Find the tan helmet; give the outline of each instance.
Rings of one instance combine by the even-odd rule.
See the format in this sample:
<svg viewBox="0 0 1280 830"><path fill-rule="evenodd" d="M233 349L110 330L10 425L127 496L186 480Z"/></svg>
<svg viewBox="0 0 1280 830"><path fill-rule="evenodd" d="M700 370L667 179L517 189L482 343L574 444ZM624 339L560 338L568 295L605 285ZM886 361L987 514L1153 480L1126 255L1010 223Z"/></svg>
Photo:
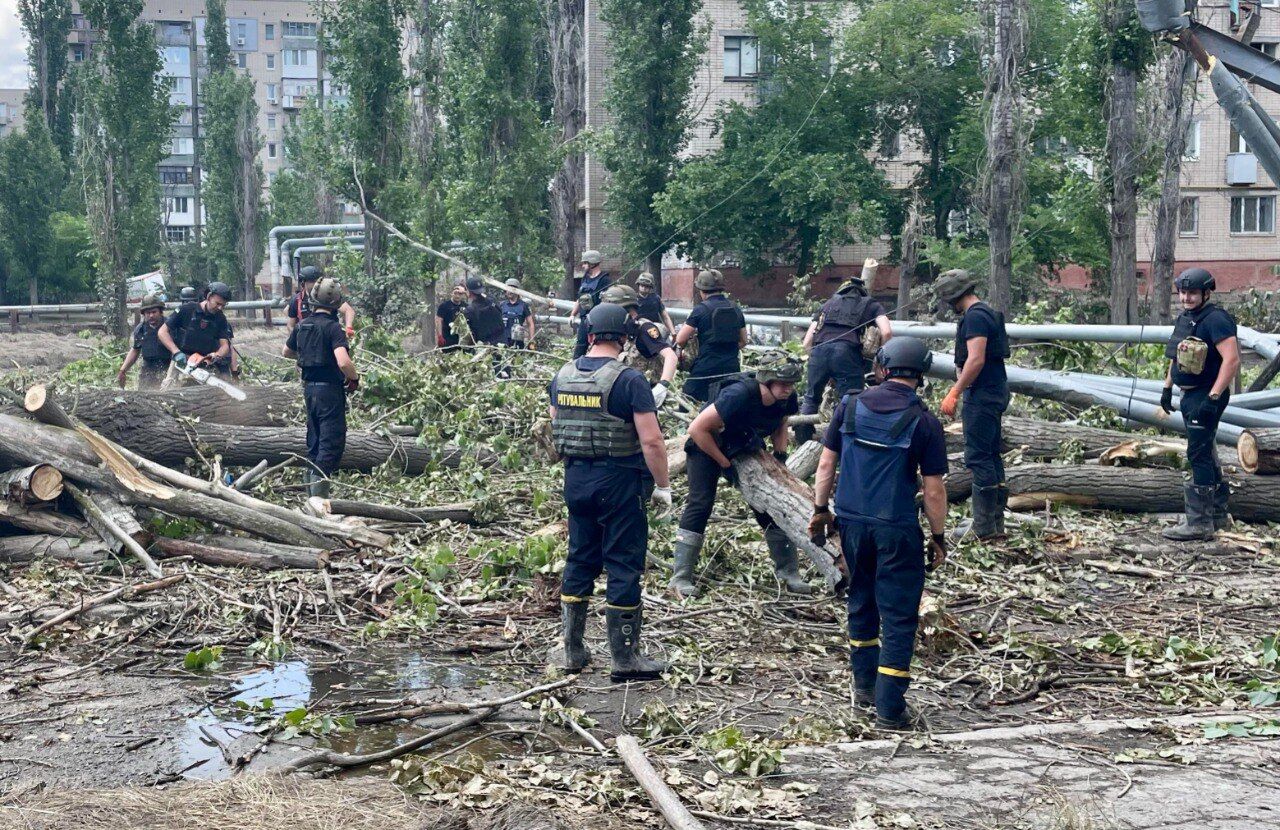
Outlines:
<svg viewBox="0 0 1280 830"><path fill-rule="evenodd" d="M961 269L953 269L943 273L934 284L934 292L938 300L949 303L953 303L968 294L973 293L977 285L977 280L973 278L967 270Z"/></svg>
<svg viewBox="0 0 1280 830"><path fill-rule="evenodd" d="M336 309L342 305L344 299L340 282L332 277L322 277L316 282L311 291L310 296L312 303L320 308Z"/></svg>
<svg viewBox="0 0 1280 830"><path fill-rule="evenodd" d="M139 310L141 313L153 308L158 308L162 310L165 308L165 301L161 295L157 293L149 293L141 299Z"/></svg>
<svg viewBox="0 0 1280 830"><path fill-rule="evenodd" d="M795 384L800 383L804 375L804 365L802 361L783 350L775 349L766 353L756 370L755 376L758 381L765 384L776 381Z"/></svg>
<svg viewBox="0 0 1280 830"><path fill-rule="evenodd" d="M599 251L592 249L583 252L580 259L581 262L585 262L591 265L599 265L602 261L602 255Z"/></svg>
<svg viewBox="0 0 1280 830"><path fill-rule="evenodd" d="M639 298L634 288L625 284L613 284L604 290L601 295L602 302L616 304L626 308L636 308L639 304Z"/></svg>
<svg viewBox="0 0 1280 830"><path fill-rule="evenodd" d="M643 272L638 277L636 281L636 286L644 286L655 287L655 281L653 275L648 272Z"/></svg>
<svg viewBox="0 0 1280 830"><path fill-rule="evenodd" d="M510 278L505 281L505 286L509 288L516 289L521 289L521 281L516 278Z"/></svg>
<svg viewBox="0 0 1280 830"><path fill-rule="evenodd" d="M712 292L724 291L725 285L724 275L718 269L707 269L699 272L696 277L694 283L695 287L701 291Z"/></svg>

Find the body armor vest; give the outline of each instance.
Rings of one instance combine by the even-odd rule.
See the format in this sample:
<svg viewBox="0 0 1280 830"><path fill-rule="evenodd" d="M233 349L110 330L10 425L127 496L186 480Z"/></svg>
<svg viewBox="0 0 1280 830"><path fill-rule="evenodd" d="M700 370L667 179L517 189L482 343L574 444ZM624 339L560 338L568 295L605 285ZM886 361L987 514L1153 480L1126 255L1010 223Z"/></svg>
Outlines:
<svg viewBox="0 0 1280 830"><path fill-rule="evenodd" d="M738 346L739 340L739 332L742 327L741 313L737 307L727 301L725 305L714 308L709 316L709 325L707 331L698 333L705 344L718 344Z"/></svg>
<svg viewBox="0 0 1280 830"><path fill-rule="evenodd" d="M847 396L844 421L841 425L842 441L839 478L834 501L835 514L842 519L875 524L918 527L918 510L916 506L917 479L910 465L909 452L914 430L922 412L920 401L914 395L905 410L880 414L869 409L855 396Z"/></svg>
<svg viewBox="0 0 1280 830"><path fill-rule="evenodd" d="M1176 361L1179 369L1189 375L1200 375L1204 370L1210 345L1195 334L1197 326L1214 313L1221 310L1216 305L1208 304L1196 312L1182 314L1176 319L1173 333L1165 349L1165 357Z"/></svg>
<svg viewBox="0 0 1280 830"><path fill-rule="evenodd" d="M998 323L997 329L998 333L995 337L989 338L986 347L986 356L988 360L994 359L1005 360L1010 356L1009 340L1006 332L1004 315L984 304L974 304L965 314L986 314ZM967 339L960 337L957 333L954 355L957 368L962 368L968 357L968 350Z"/></svg>
<svg viewBox="0 0 1280 830"><path fill-rule="evenodd" d="M554 405L556 410L552 423L553 442L558 453L563 457L595 459L629 457L643 452L635 425L609 413L608 400L613 386L627 367L616 359L593 371L585 371L578 368L576 361L563 366L556 376Z"/></svg>
<svg viewBox="0 0 1280 830"><path fill-rule="evenodd" d="M837 295L823 308L823 327L831 325L853 328L861 324L864 313L871 300L869 296L853 294Z"/></svg>

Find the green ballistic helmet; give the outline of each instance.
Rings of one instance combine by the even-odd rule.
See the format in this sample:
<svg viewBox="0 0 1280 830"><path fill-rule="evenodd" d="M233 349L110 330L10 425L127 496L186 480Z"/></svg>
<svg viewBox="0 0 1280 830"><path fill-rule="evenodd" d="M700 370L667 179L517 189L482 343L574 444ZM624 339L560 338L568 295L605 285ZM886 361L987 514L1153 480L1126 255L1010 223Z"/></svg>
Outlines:
<svg viewBox="0 0 1280 830"><path fill-rule="evenodd" d="M767 384L775 381L795 384L799 384L803 378L804 370L803 362L783 350L771 350L765 354L761 362L757 367L755 373L757 381Z"/></svg>
<svg viewBox="0 0 1280 830"><path fill-rule="evenodd" d="M317 281L310 294L312 303L321 308L336 309L343 304L342 285L335 279L331 277L323 277Z"/></svg>
<svg viewBox="0 0 1280 830"><path fill-rule="evenodd" d="M700 290L710 292L723 291L725 287L725 282L723 274L717 269L707 269L699 272L694 281L695 287Z"/></svg>
<svg viewBox="0 0 1280 830"><path fill-rule="evenodd" d="M165 307L165 302L159 293L150 293L142 297L139 308L139 312L144 312L150 309L157 308L163 310Z"/></svg>
<svg viewBox="0 0 1280 830"><path fill-rule="evenodd" d="M938 300L952 303L975 291L978 281L965 269L953 269L943 273L934 284L934 292Z"/></svg>
<svg viewBox="0 0 1280 830"><path fill-rule="evenodd" d="M653 275L648 272L643 272L638 277L636 281L636 286L644 286L655 287L655 281Z"/></svg>
<svg viewBox="0 0 1280 830"><path fill-rule="evenodd" d="M580 261L588 263L590 265L599 265L602 261L602 254L598 251L593 249L584 251L581 256Z"/></svg>
<svg viewBox="0 0 1280 830"><path fill-rule="evenodd" d="M639 304L638 294L631 286L619 283L611 285L602 292L601 296L602 302L615 304L627 308L636 308Z"/></svg>

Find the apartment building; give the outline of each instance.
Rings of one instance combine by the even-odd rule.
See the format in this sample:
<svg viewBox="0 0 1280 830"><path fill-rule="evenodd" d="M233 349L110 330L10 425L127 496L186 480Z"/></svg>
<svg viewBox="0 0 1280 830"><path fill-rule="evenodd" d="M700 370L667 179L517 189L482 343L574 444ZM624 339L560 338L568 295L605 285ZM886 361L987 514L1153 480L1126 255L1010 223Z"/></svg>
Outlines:
<svg viewBox="0 0 1280 830"><path fill-rule="evenodd" d="M0 137L21 130L24 122L24 100L28 89L0 89Z"/></svg>
<svg viewBox="0 0 1280 830"><path fill-rule="evenodd" d="M228 38L234 65L255 80L260 128L265 143L260 155L267 187L287 164L284 151L284 129L313 98L330 101L342 101L343 93L324 69L324 55L319 40L319 22L309 0L230 0L226 4ZM201 165L198 152L203 118L201 84L208 74L205 32L206 6L203 0L147 0L141 18L156 26L157 42L164 60L162 73L169 86L171 104L181 109L168 143L168 155L157 168L163 195L161 213L166 239L175 243L198 241L206 217L200 202ZM88 59L97 37L75 2L73 6L73 28L70 39L70 59L76 63Z"/></svg>

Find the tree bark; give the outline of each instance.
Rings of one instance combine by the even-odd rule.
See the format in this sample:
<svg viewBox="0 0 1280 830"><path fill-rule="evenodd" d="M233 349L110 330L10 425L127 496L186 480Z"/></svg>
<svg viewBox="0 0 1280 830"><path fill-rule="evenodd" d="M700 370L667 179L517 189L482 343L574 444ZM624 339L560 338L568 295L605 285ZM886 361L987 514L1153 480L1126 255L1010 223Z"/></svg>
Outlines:
<svg viewBox="0 0 1280 830"><path fill-rule="evenodd" d="M987 128L988 159L987 212L991 272L987 299L992 306L1005 313L1010 310L1012 285L1012 247L1020 184L1018 124L1021 105L1018 84L1019 65L1025 52L1025 0L995 0L990 70L987 92L991 104Z"/></svg>
<svg viewBox="0 0 1280 830"><path fill-rule="evenodd" d="M198 419L203 422L245 426L287 425L301 423L302 389L296 384L245 385L246 401L238 402L212 387L195 385L160 391L101 389L83 389L54 394L56 399L68 413L79 417L91 426L109 420L144 420L161 414Z"/></svg>
<svg viewBox="0 0 1280 830"><path fill-rule="evenodd" d="M904 223L901 242L902 254L902 261L900 266L895 319L904 320L911 318L910 296L916 270L918 266L920 234L922 228L920 199L918 195L913 195L909 204L907 217Z"/></svg>
<svg viewBox="0 0 1280 830"><path fill-rule="evenodd" d="M1259 375L1249 386L1246 391L1251 392L1257 392L1266 389L1280 371L1280 354L1277 354L1267 365Z"/></svg>
<svg viewBox="0 0 1280 830"><path fill-rule="evenodd" d="M614 741L620 757L672 830L704 830L704 825L692 816L679 797L666 783L649 762L635 737L628 735L620 735Z"/></svg>
<svg viewBox="0 0 1280 830"><path fill-rule="evenodd" d="M584 88L583 63L584 59L583 30L585 15L585 0L544 0L543 5L548 28L553 92L553 117L562 147L567 147L577 138L586 123L582 97ZM585 229L579 208L585 185L585 155L578 150L565 153L551 184L551 205L556 253L564 269L559 295L566 298L575 297L575 270L585 239ZM654 272L655 280L660 280L660 272Z"/></svg>
<svg viewBox="0 0 1280 830"><path fill-rule="evenodd" d="M0 537L0 561L12 564L28 563L40 559L52 559L69 560L84 564L99 564L111 560L114 552L99 539L82 538L75 536L61 536L50 533Z"/></svg>
<svg viewBox="0 0 1280 830"><path fill-rule="evenodd" d="M469 524L477 524L476 510L478 503L470 502L424 507L410 508L348 500L332 499L326 502L327 512L332 514L363 517L401 523L416 524L446 520Z"/></svg>
<svg viewBox="0 0 1280 830"><path fill-rule="evenodd" d="M1155 237L1153 246L1151 287L1153 300L1149 317L1153 324L1168 324L1171 320L1171 300L1181 202L1180 178L1187 133L1192 120L1194 99L1190 102L1185 102L1186 68L1195 65L1184 50L1174 48L1166 60L1162 108L1164 121L1168 126L1160 183L1161 193L1156 212Z"/></svg>
<svg viewBox="0 0 1280 830"><path fill-rule="evenodd" d="M90 538L94 536L94 530L82 520L50 510L33 509L16 503L0 500L0 521L31 532L59 536Z"/></svg>
<svg viewBox="0 0 1280 830"><path fill-rule="evenodd" d="M1137 144L1137 106L1138 72L1121 56L1113 53L1105 110L1107 120L1106 153L1111 182L1110 199L1110 322L1114 324L1135 324L1139 322L1136 262L1137 177L1140 159ZM1135 13L1131 0L1108 0L1107 21L1112 39L1117 39Z"/></svg>
<svg viewBox="0 0 1280 830"><path fill-rule="evenodd" d="M258 552L215 547L193 541L158 537L156 541L156 558L163 559L187 555L198 562L215 566L242 567L260 570L277 570L288 569L319 570L325 567L327 556L320 554L286 554L282 552L269 550Z"/></svg>
<svg viewBox="0 0 1280 830"><path fill-rule="evenodd" d="M1280 475L1280 429L1261 429L1251 428L1244 431L1238 441L1237 449L1239 454L1240 466L1248 473L1267 476Z"/></svg>
<svg viewBox="0 0 1280 830"><path fill-rule="evenodd" d="M49 465L35 465L0 473L0 495L12 502L24 505L56 499L63 492L63 481L61 473L55 468Z"/></svg>
<svg viewBox="0 0 1280 830"><path fill-rule="evenodd" d="M815 474L823 451L823 444L819 441L813 440L807 442L791 453L786 463L787 468L794 477L805 482Z"/></svg>

